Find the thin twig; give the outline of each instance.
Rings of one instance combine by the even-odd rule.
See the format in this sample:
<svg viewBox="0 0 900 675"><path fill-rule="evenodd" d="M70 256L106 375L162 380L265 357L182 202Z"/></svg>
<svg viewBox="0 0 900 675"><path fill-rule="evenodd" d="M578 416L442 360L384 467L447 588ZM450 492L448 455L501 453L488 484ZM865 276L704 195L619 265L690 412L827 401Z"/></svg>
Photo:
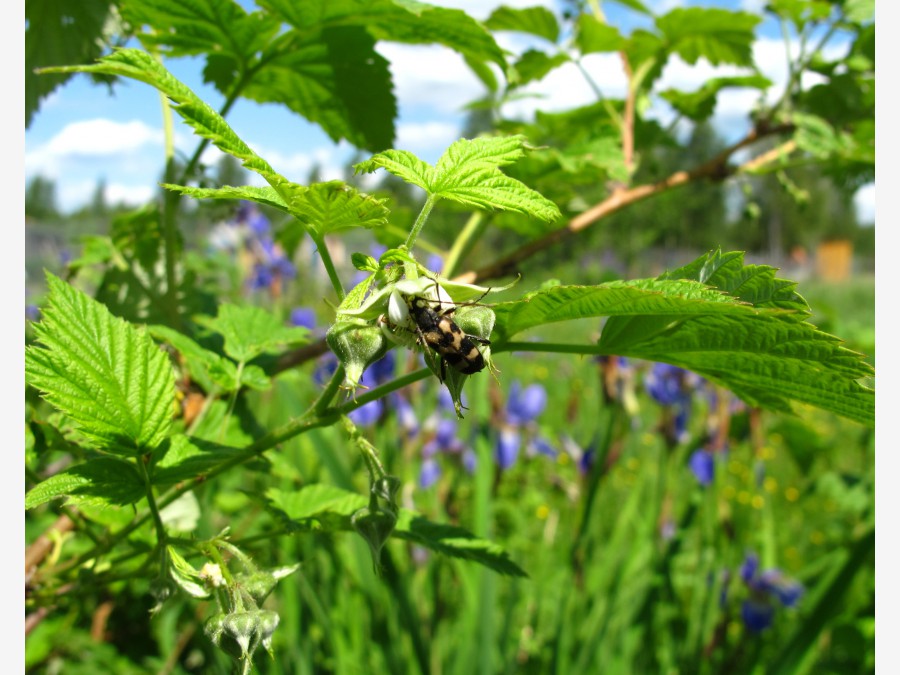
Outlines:
<svg viewBox="0 0 900 675"><path fill-rule="evenodd" d="M734 153L766 137L791 131L794 127L790 124L756 127L742 139L729 147L713 158L689 171L678 171L661 181L614 192L606 199L571 219L567 225L551 232L540 238L529 242L486 267L459 275L453 280L464 283L475 283L506 276L514 272L519 263L631 204L700 179L721 181L735 173L740 168L729 166L728 161Z"/></svg>

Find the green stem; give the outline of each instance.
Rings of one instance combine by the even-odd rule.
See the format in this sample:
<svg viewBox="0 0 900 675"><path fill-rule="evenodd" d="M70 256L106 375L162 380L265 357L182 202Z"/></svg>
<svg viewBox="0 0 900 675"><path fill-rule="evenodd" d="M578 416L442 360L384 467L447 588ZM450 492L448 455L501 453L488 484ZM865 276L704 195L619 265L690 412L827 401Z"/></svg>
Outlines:
<svg viewBox="0 0 900 675"><path fill-rule="evenodd" d="M376 388L336 408L323 410L323 413L327 413L331 415L345 415L374 400L382 398L391 392L398 390L415 382L424 379L433 373L427 368L422 368L418 370L398 378Z"/></svg>
<svg viewBox="0 0 900 675"><path fill-rule="evenodd" d="M324 236L310 231L310 236L316 246L329 278L335 291L339 301L344 301L345 293L326 245L325 244Z"/></svg>
<svg viewBox="0 0 900 675"><path fill-rule="evenodd" d="M444 263L443 276L448 278L452 278L458 268L461 257L470 250L472 246L477 239L485 230L488 220L483 211L476 211L472 215L455 241Z"/></svg>
<svg viewBox="0 0 900 675"><path fill-rule="evenodd" d="M438 198L433 195L429 195L424 204L410 232L406 241L406 246L409 251L412 252L414 245Z"/></svg>
<svg viewBox="0 0 900 675"><path fill-rule="evenodd" d="M321 416L330 404L339 388L345 376L345 370L343 365L339 365L326 387L311 407L315 415Z"/></svg>
<svg viewBox="0 0 900 675"><path fill-rule="evenodd" d="M147 469L147 463L150 458L150 453L137 457L136 461L139 472L144 482L149 511L152 517L157 534L157 546L161 549L167 544L167 535L160 514L160 509L157 505L149 473Z"/></svg>

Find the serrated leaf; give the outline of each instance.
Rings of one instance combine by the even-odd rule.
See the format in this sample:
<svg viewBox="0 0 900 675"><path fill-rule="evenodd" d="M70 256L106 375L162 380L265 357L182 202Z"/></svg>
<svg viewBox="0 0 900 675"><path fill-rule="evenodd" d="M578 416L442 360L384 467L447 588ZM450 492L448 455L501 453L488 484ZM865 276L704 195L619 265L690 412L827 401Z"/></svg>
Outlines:
<svg viewBox="0 0 900 675"><path fill-rule="evenodd" d="M46 400L70 417L78 426L81 433L99 447L113 453L136 455L155 448L168 434L174 409L174 373L168 358L154 343L147 332L113 316L105 307L48 272L47 283L50 290L42 321L34 326L39 346L29 346L26 351L26 381L40 391Z"/></svg>
<svg viewBox="0 0 900 675"><path fill-rule="evenodd" d="M193 492L186 492L160 510L160 520L167 529L177 532L184 533L192 532L196 529L200 519L201 511L197 498Z"/></svg>
<svg viewBox="0 0 900 675"><path fill-rule="evenodd" d="M477 562L499 573L512 576L527 576L523 570L509 559L509 554L498 545L478 537L461 528L431 522L408 509L401 509L397 523L392 535L418 544L448 556ZM293 492L286 492L273 488L267 491L266 496L270 501L270 509L282 517L301 525L306 521L314 520L327 529L334 531L348 531L352 529L350 519L353 514L368 505L368 500L365 496L326 484L314 484ZM302 530L311 527L308 523Z"/></svg>
<svg viewBox="0 0 900 675"><path fill-rule="evenodd" d="M651 13L649 9L639 0L612 0L612 1L625 6L646 15L650 15Z"/></svg>
<svg viewBox="0 0 900 675"><path fill-rule="evenodd" d="M497 320L491 342L495 354L511 336L525 329L562 320L607 316L598 345L573 346L575 352L624 356L665 362L691 370L729 389L752 404L789 412L797 402L815 406L867 425L874 424L874 391L858 383L875 373L862 356L841 346L841 341L805 321L809 311L804 300L794 291L793 283L775 278L772 267L739 265L743 255L715 253L657 279L610 283L592 287L557 286L529 294L522 301L493 305ZM686 278L692 276L721 286L712 288ZM739 296L734 297L723 292L727 288Z"/></svg>
<svg viewBox="0 0 900 675"><path fill-rule="evenodd" d="M225 341L224 350L231 358L240 363L246 363L263 353L269 351L275 351L288 344L300 344L308 341L308 329L304 327L294 327L284 326L277 316L261 308L250 306L239 306L223 302L219 307L216 318L205 317L202 321L205 326L223 336Z"/></svg>
<svg viewBox="0 0 900 675"><path fill-rule="evenodd" d="M177 79L149 54L135 49L120 49L101 59L98 63L88 66L73 66L45 69L44 72L67 73L80 72L97 73L127 77L149 84L168 96L175 104L174 109L198 135L209 140L221 150L241 160L245 167L259 173L269 181L279 178L270 165L247 146L219 114Z"/></svg>
<svg viewBox="0 0 900 675"><path fill-rule="evenodd" d="M576 26L575 44L582 54L609 52L615 52L624 48L625 41L618 29L608 24L598 21L592 14L581 14L578 18Z"/></svg>
<svg viewBox="0 0 900 675"><path fill-rule="evenodd" d="M522 300L491 305L497 318L491 338L493 343L501 344L522 331L549 323L593 317L642 314L682 316L694 312L705 314L735 311L735 307L741 304L738 300L695 281L674 281L662 282L652 279L630 281L618 281L592 286L557 286L527 294Z"/></svg>
<svg viewBox="0 0 900 675"><path fill-rule="evenodd" d="M717 8L705 8L693 7L674 9L657 19L656 25L663 36L668 50L679 55L686 62L693 65L701 58L705 58L711 65L730 64L749 67L753 65L752 48L755 38L754 30L761 20L760 16L744 12L735 12Z"/></svg>
<svg viewBox="0 0 900 675"><path fill-rule="evenodd" d="M224 392L232 392L238 388L237 371L235 364L216 353L203 347L187 336L166 326L148 326L148 331L155 338L166 342L176 349L184 358L190 373L208 392L211 388L213 383Z"/></svg>
<svg viewBox="0 0 900 675"><path fill-rule="evenodd" d="M133 463L111 458L96 458L67 469L44 480L27 493L25 499L25 508L30 509L57 498L65 498L68 504L87 504L101 506L133 504L146 496L146 489Z"/></svg>
<svg viewBox="0 0 900 675"><path fill-rule="evenodd" d="M766 9L791 21L799 31L807 22L820 21L827 18L832 10L832 4L826 0L769 0Z"/></svg>
<svg viewBox="0 0 900 675"><path fill-rule="evenodd" d="M279 20L260 12L247 13L238 3L228 0L141 0L123 4L122 12L125 19L139 30L145 25L150 29L139 34L142 43L149 46L164 47L168 56L213 55L220 59L227 58L238 73L245 71L256 55L279 30ZM225 94L228 90L213 78L206 78L207 83L211 81Z"/></svg>
<svg viewBox="0 0 900 675"><path fill-rule="evenodd" d="M394 138L394 121L397 111L387 60L374 49L374 39L360 26L336 26L305 33L296 31L280 36L280 50L266 57L265 65L258 69L243 91L244 96L257 102L281 104L320 126L336 142L344 138L356 146L375 150L390 147Z"/></svg>
<svg viewBox="0 0 900 675"><path fill-rule="evenodd" d="M200 188L168 184L162 184L166 188L199 199L234 199L251 201L279 209L297 219L284 224L279 231L278 238L289 252L294 250L305 232L310 232L319 237L357 227L374 228L386 224L389 211L385 205L386 200L372 197L341 181L340 180L316 183L308 187L285 181L276 181L281 193L272 187L228 186L217 188Z"/></svg>
<svg viewBox="0 0 900 675"><path fill-rule="evenodd" d="M707 119L714 113L718 95L720 91L726 88L756 88L764 91L773 84L770 80L762 76L743 76L739 77L727 77L710 79L699 89L693 92L684 92L674 89L669 89L660 93L661 97L670 102L679 113L695 121L701 121Z"/></svg>
<svg viewBox="0 0 900 675"><path fill-rule="evenodd" d="M355 165L356 173L373 171L379 168L384 168L407 181L424 188L433 197L444 198L476 208L506 210L526 214L551 223L562 215L556 205L522 183L504 174L498 169L523 157L525 139L522 135L458 140L449 147L433 168L408 152L392 150L377 154L370 159Z"/></svg>
<svg viewBox="0 0 900 675"><path fill-rule="evenodd" d="M277 234L278 239L289 252L294 250L304 231L313 232L317 238L353 228L361 227L370 229L384 226L388 221L389 210L385 205L387 200L376 198L361 192L341 181L332 181L313 184L305 189L298 186L284 192L288 211L296 219L287 222L280 228Z"/></svg>
<svg viewBox="0 0 900 675"><path fill-rule="evenodd" d="M111 20L115 4L109 0L81 0L76 3L61 3L56 0L29 0L25 5L25 125L28 129L42 101L59 86L68 80L71 75L39 75L34 71L44 67L64 64L89 63L102 54L106 46L108 29L116 23Z"/></svg>
<svg viewBox="0 0 900 675"><path fill-rule="evenodd" d="M285 21L303 32L307 32L320 26L351 25L364 27L377 40L422 44L436 43L446 46L463 55L482 61L492 61L505 70L505 63L502 51L488 31L478 22L461 10L435 6L412 0L310 0L300 3L289 0L261 0L260 4L283 17Z"/></svg>
<svg viewBox="0 0 900 675"><path fill-rule="evenodd" d="M185 481L200 479L209 471L230 460L242 455L242 450L198 438L175 434L171 439L166 453L154 467L152 481L155 486L166 487ZM224 403L217 401L223 409L227 407Z"/></svg>
<svg viewBox="0 0 900 675"><path fill-rule="evenodd" d="M785 316L794 316L801 320L810 314L808 303L796 292L797 282L776 278L777 268L764 265L744 265L744 252L729 252L713 251L682 267L662 274L658 279L672 279L695 280L723 291L758 308L776 308L794 310L795 314Z"/></svg>
<svg viewBox="0 0 900 675"><path fill-rule="evenodd" d="M518 9L505 6L497 7L484 23L490 29L494 31L511 31L527 33L543 38L555 44L559 36L559 26L555 15L547 7L539 6Z"/></svg>
<svg viewBox="0 0 900 675"><path fill-rule="evenodd" d="M405 509L401 509L400 515L393 535L450 557L459 558L478 563L501 574L516 577L528 577L527 573L510 558L508 552L499 545L476 536L463 528L447 524L436 523Z"/></svg>

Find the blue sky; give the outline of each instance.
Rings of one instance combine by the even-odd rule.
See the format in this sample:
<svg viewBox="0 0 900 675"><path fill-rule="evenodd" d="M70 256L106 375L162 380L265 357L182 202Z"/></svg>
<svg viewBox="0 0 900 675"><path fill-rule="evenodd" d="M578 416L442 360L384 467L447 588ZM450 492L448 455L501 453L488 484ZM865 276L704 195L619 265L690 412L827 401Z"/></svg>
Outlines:
<svg viewBox="0 0 900 675"><path fill-rule="evenodd" d="M140 204L152 195L164 161L161 105L158 94L146 84L124 80L109 94L80 74L45 100L25 136L25 178L40 174L56 180L58 202L63 211L78 208L91 199L100 180L105 181L107 201ZM483 87L456 53L445 48L379 43L378 50L390 61L400 110L396 147L413 151L431 162L457 137L464 118L463 105L483 94ZM303 183L314 165L320 166L325 178L337 177L354 151L347 143L335 144L316 126L276 105L261 105L241 99L226 118L239 135L280 172ZM575 67L563 67L529 89L540 97L511 104L505 113L528 117L536 108L561 109L590 102L593 96ZM736 138L747 129L742 113L756 98L753 90L733 90L722 94L714 120L725 137ZM784 44L773 22L761 26L755 52L762 71L775 82L785 81ZM704 62L692 67L673 59L664 72L663 85L693 90L711 76L739 72L730 68L714 69ZM590 55L584 64L607 95L621 97L625 82L616 54ZM213 88L202 83L200 59L172 59L165 66L215 108L223 99ZM683 0L644 0L657 13L679 6L719 6L759 12L763 0L726 0L698 2ZM642 18L612 1L603 4L611 23L627 32ZM469 0L447 0L433 3L462 8L477 18L486 18L498 3ZM874 220L874 185L863 188L856 199L863 220ZM189 155L197 145L188 128L176 118L176 146ZM501 46L518 52L530 45L522 35L501 34ZM503 4L522 7L541 4L541 0L508 0ZM663 119L669 113L662 105L653 112ZM212 147L205 159L214 163L218 152ZM557 9L553 0L543 0L549 8ZM241 3L250 8L254 4L246 0Z"/></svg>

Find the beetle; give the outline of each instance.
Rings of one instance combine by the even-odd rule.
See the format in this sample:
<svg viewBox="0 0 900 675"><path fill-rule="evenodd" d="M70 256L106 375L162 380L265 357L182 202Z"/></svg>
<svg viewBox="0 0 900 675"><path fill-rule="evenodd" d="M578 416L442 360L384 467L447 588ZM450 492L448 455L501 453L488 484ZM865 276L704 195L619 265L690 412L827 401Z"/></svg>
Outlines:
<svg viewBox="0 0 900 675"><path fill-rule="evenodd" d="M490 344L490 340L465 333L452 318L457 307L453 306L437 312L427 299L420 296L410 296L406 299L410 316L414 323L421 342L429 347L441 357L441 380L445 379L445 363L464 374L469 375L479 372L485 368L486 362L476 343L486 346Z"/></svg>
<svg viewBox="0 0 900 675"><path fill-rule="evenodd" d="M439 378L443 382L446 376L446 364L463 374L470 375L485 369L486 362L478 344L490 346L490 340L465 333L453 319L457 307L435 281L434 288L422 293L403 293L396 291L390 298L388 319L384 321L388 328L402 327L415 334L420 345L428 347L438 355L441 361ZM442 304L450 305L440 310Z"/></svg>

